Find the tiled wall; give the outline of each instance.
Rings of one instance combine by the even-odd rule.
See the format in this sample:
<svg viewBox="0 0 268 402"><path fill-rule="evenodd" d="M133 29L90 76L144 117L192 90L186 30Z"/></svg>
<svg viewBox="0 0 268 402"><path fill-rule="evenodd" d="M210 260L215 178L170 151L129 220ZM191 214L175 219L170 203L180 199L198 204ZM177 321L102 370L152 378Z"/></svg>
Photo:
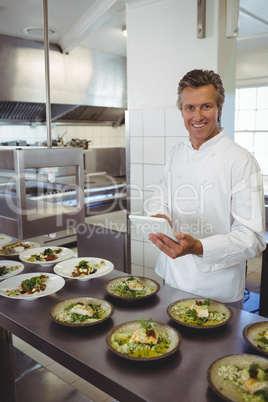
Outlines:
<svg viewBox="0 0 268 402"><path fill-rule="evenodd" d="M93 141L89 144L89 148L116 147L125 147L125 126L123 125L119 127L104 126L72 125L54 125L52 128L52 139L58 140L58 137L63 137L64 144L76 138ZM47 139L47 127L44 125L0 125L0 143L15 140L26 140L28 145L42 145Z"/></svg>
<svg viewBox="0 0 268 402"><path fill-rule="evenodd" d="M182 118L177 108L162 108L164 109L138 110L129 111L129 125L130 163L131 209L131 214L145 215L144 207L144 203L153 193L153 185L157 184L161 177L168 153L173 145L188 138L187 132L184 126ZM138 237L134 230L131 230L131 266L132 274L149 277L153 279L157 279L161 284L161 279L155 274L154 269L159 253L158 249L153 245L142 240Z"/></svg>

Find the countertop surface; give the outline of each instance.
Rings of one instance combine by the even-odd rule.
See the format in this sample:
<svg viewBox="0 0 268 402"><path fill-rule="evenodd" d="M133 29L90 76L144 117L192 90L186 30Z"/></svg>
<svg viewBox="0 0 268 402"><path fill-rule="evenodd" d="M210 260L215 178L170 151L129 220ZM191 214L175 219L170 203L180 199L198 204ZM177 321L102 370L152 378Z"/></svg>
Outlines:
<svg viewBox="0 0 268 402"><path fill-rule="evenodd" d="M75 373L117 399L121 402L142 401L158 402L169 401L181 401L216 402L221 400L210 388L207 379L207 369L216 360L221 357L232 354L257 354L245 341L242 333L245 326L251 323L267 320L266 318L233 308L233 316L230 322L223 327L212 329L193 329L182 326L171 321L166 312L168 305L174 301L193 296L187 293L171 288L167 285L161 286L159 293L148 299L132 302L126 302L107 296L104 287L106 281L125 274L115 270L105 276L85 281L67 279L63 288L56 293L33 301L16 300L0 296L0 325ZM180 332L183 340L180 350L168 357L156 361L148 362L132 361L116 355L106 345L106 335L114 326L142 318L151 318L157 321L171 326ZM60 325L52 321L49 316L50 309L57 303L65 299L79 296L98 297L108 300L114 307L114 313L111 318L99 325L83 328L71 328ZM52 266L43 266L26 264L23 273L32 272L53 272Z"/></svg>

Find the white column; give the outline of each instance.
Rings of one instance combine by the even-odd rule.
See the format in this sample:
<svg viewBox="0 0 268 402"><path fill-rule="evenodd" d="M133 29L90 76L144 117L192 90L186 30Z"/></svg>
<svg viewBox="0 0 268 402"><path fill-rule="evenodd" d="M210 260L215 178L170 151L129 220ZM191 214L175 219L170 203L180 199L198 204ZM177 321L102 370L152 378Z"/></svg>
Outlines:
<svg viewBox="0 0 268 402"><path fill-rule="evenodd" d="M127 129L130 155L131 213L144 214L143 206L146 199L152 195L153 185L160 179L167 154L172 146L179 141L184 140L188 135L183 123L180 113L176 107L178 82L186 72L196 68L211 69L220 74L226 91L226 101L223 109L222 124L226 129L229 136L233 139L234 125L236 51L236 39L225 38L225 0L206 0L206 37L202 39L197 39L197 0L126 0L127 16L127 61L129 121ZM155 247L141 241L132 233L131 248L132 273L155 278L154 268L158 253Z"/></svg>

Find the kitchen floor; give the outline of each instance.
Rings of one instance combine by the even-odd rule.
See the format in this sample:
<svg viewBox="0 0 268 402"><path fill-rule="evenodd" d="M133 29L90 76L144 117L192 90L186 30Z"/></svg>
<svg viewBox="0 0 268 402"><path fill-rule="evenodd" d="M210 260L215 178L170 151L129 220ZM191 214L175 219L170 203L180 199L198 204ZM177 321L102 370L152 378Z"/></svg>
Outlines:
<svg viewBox="0 0 268 402"><path fill-rule="evenodd" d="M89 401L94 402L116 402L115 399L81 378L42 353L17 337L13 335L13 345L42 365L72 386L89 397ZM258 314L261 273L262 255L261 255L248 261L246 289L244 300L245 302L245 310ZM77 253L77 249L73 248L74 252Z"/></svg>

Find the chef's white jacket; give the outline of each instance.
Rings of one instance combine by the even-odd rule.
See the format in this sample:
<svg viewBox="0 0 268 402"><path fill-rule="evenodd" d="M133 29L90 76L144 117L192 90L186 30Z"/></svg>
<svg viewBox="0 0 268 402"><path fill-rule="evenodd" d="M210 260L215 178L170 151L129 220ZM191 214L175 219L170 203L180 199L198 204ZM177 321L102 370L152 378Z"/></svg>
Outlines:
<svg viewBox="0 0 268 402"><path fill-rule="evenodd" d="M156 273L164 279L171 286L203 297L215 299L224 302L234 302L243 299L245 284L245 268L247 260L261 253L266 246L265 235L265 228L264 199L262 178L259 166L252 154L228 138L224 129L220 133L205 143L198 150L194 150L189 140L179 143L172 148L163 172L163 177L152 198L147 205L147 214L152 215L159 213L169 216L173 224L175 232L182 232L190 234L201 241L203 246L203 255L198 256L190 254L173 260L161 251L156 267Z"/></svg>

